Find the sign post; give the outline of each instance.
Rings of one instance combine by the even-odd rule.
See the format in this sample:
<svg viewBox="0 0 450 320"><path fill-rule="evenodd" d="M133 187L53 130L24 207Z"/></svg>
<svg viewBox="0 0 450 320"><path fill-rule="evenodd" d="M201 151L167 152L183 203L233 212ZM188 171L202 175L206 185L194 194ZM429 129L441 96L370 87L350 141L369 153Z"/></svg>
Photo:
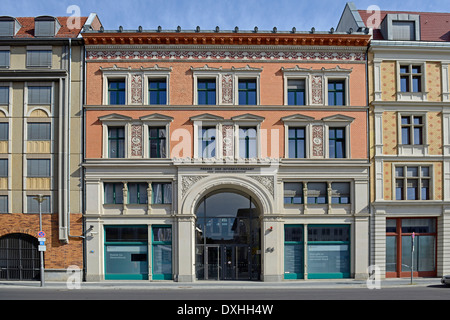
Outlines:
<svg viewBox="0 0 450 320"><path fill-rule="evenodd" d="M33 199L38 201L39 207L39 230L38 235L40 242L38 249L40 253L40 269L41 287L45 287L44 268L44 263L43 252L46 250L45 245L41 245L46 243L45 242L45 233L42 229L42 216L41 205L44 200L45 200L43 196L44 195L39 194L34 198Z"/></svg>

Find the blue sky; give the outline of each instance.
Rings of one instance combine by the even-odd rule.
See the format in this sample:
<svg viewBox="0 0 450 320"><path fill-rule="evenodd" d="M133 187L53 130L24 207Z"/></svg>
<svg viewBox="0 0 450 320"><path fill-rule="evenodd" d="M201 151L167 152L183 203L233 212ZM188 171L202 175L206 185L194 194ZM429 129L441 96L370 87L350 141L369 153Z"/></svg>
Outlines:
<svg viewBox="0 0 450 320"><path fill-rule="evenodd" d="M32 0L1 0L0 15L18 16L36 16L41 15L64 16L70 16L72 12L67 12L67 8L72 5L77 5L80 9L82 16L86 16L93 12L97 13L106 29L117 29L121 24L125 30L137 29L140 24L145 29L153 30L160 26L164 29L176 29L177 25L184 29L194 29L199 26L204 30L213 30L217 25L222 30L230 30L237 26L242 30L251 30L256 26L261 30L271 30L275 25L278 30L291 30L293 26L299 31L308 31L314 26L316 30L324 31L336 26L347 1L343 0L209 0L114 0L44 0L40 1ZM377 5L383 10L395 10L445 12L450 12L450 0L435 0L431 1L415 0L402 1L394 0L353 0L358 9L366 9L371 5Z"/></svg>

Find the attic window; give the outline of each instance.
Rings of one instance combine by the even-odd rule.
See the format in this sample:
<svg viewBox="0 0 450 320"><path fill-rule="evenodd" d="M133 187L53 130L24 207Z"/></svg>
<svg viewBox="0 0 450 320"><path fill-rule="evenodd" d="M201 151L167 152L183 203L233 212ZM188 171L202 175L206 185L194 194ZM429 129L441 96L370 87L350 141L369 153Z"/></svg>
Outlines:
<svg viewBox="0 0 450 320"><path fill-rule="evenodd" d="M52 17L37 17L39 18L35 18L35 36L38 37L51 37L55 36L61 26L57 20L58 19L56 19Z"/></svg>
<svg viewBox="0 0 450 320"><path fill-rule="evenodd" d="M11 37L15 35L20 27L20 25L15 18L11 17L3 16L5 17L0 17L0 36L7 36Z"/></svg>
<svg viewBox="0 0 450 320"><path fill-rule="evenodd" d="M393 40L415 40L415 21L392 21L392 26Z"/></svg>

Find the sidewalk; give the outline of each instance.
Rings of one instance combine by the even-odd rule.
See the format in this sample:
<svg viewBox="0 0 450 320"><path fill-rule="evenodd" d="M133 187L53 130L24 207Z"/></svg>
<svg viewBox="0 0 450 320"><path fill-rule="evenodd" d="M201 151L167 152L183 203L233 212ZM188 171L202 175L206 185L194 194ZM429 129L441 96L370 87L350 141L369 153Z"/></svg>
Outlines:
<svg viewBox="0 0 450 320"><path fill-rule="evenodd" d="M193 289L247 289L254 289L258 290L265 289L304 289L345 288L368 288L368 282L364 280L344 279L323 279L319 280L293 280L278 282L244 281L207 281L185 282L161 281L113 281L91 282L81 282L80 289L126 289L147 290L162 289L166 290L170 289L174 290ZM413 278L412 283L410 278L397 278L393 279L384 279L379 282L379 288L417 286L441 286L440 278ZM44 288L40 288L40 281L0 281L0 288L33 288L68 289L67 283L63 281L46 281ZM378 284L373 281L369 281L369 286L375 287ZM68 284L74 286L74 282Z"/></svg>

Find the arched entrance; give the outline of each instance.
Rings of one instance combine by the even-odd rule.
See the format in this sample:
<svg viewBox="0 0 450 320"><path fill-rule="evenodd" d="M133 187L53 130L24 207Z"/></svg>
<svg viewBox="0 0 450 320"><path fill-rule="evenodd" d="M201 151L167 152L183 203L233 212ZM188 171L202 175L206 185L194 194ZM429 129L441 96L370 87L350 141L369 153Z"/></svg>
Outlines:
<svg viewBox="0 0 450 320"><path fill-rule="evenodd" d="M40 277L40 258L38 250L38 243L37 239L29 235L20 233L15 233L6 235L0 238L0 280L38 280Z"/></svg>
<svg viewBox="0 0 450 320"><path fill-rule="evenodd" d="M215 191L203 197L196 207L195 213L197 218L196 223L196 279L201 280L259 280L261 263L261 248L260 243L261 239L259 215L260 211L256 204L250 196L234 190L224 189Z"/></svg>

